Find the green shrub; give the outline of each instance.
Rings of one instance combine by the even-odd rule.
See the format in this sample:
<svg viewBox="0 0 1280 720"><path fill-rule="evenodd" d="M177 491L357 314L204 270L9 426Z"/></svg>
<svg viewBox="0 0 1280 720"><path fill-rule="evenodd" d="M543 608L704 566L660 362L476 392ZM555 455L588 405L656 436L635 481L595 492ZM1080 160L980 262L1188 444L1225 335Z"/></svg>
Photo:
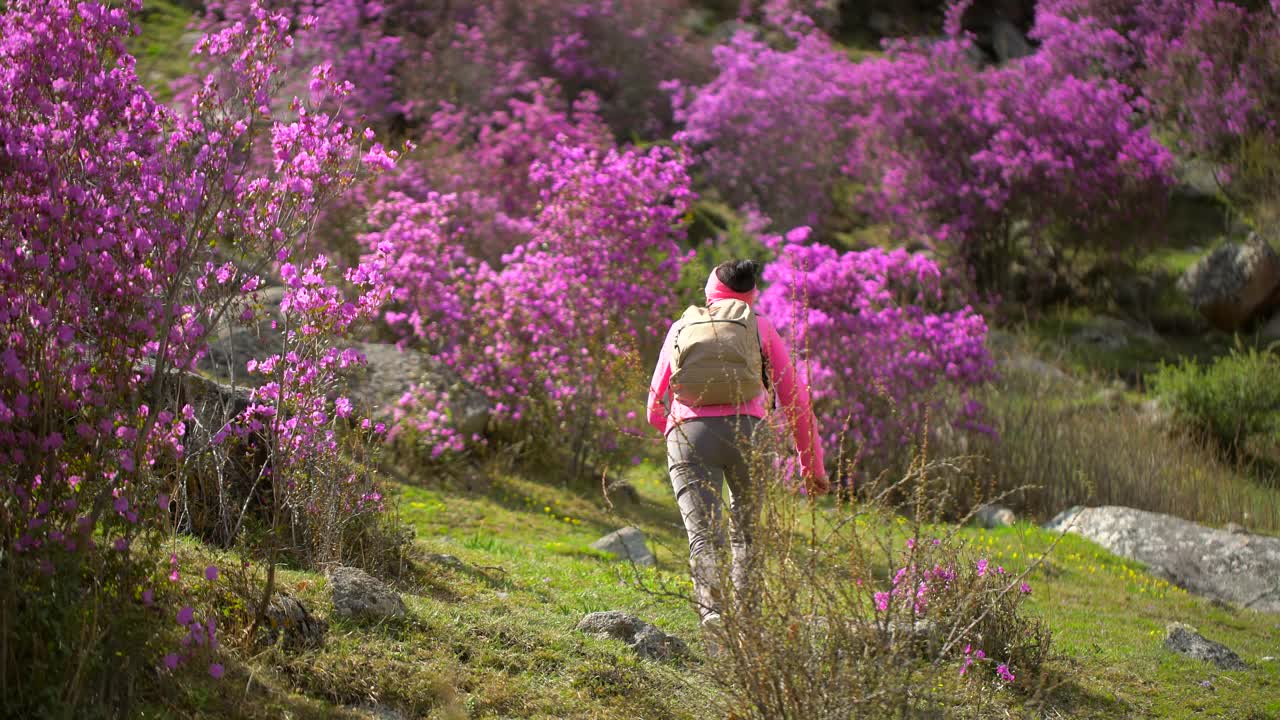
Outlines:
<svg viewBox="0 0 1280 720"><path fill-rule="evenodd" d="M1231 456L1237 456L1248 438L1261 435L1275 438L1280 426L1280 358L1271 352L1238 349L1206 366L1194 361L1175 366L1163 364L1151 380L1155 392L1170 405L1178 419L1196 430L1204 433Z"/></svg>

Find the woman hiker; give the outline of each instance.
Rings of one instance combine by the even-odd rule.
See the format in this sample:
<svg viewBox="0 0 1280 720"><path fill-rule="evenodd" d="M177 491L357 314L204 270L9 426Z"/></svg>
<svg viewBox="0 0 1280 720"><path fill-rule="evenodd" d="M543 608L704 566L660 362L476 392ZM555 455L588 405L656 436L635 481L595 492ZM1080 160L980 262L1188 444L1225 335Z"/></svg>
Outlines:
<svg viewBox="0 0 1280 720"><path fill-rule="evenodd" d="M807 492L814 497L830 490L808 391L799 380L784 343L770 322L752 311L761 264L740 259L718 265L705 286L706 307L690 307L668 332L652 379L648 400L648 422L665 435L671 481L689 539L690 561L695 597L704 628L713 629L721 625L722 593L718 586L717 551L725 545L720 515L720 494L723 483L728 482L733 585L741 590L748 581L752 527L758 515L759 477L753 482L747 463L753 439L773 404L781 408L794 439Z"/></svg>

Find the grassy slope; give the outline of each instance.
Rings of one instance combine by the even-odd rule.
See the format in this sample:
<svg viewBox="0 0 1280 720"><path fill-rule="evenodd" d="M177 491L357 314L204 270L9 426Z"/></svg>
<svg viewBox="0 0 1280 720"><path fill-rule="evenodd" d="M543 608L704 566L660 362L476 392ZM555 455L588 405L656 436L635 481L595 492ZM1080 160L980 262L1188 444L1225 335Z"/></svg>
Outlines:
<svg viewBox="0 0 1280 720"><path fill-rule="evenodd" d="M153 706L152 716L319 717L339 711L352 718L369 716L355 707L392 706L410 717L470 718L715 718L707 699L715 694L696 660L683 666L639 661L622 644L585 638L572 630L583 613L622 608L688 640L700 654L694 614L681 599L643 589L687 590L682 532L661 469L648 462L631 474L644 502L620 515L608 513L596 494L502 473L478 491L401 484L398 499L403 518L415 527L422 552L452 554L468 564L463 570L428 564L424 575L402 584L411 614L405 621L374 626L335 622L323 650L293 655L264 654L231 666L230 681L185 680L183 695L168 712ZM1053 628L1060 657L1052 665L1047 717L1280 718L1280 662L1260 662L1262 656L1280 654L1280 617L1222 608L1169 586L1080 538L1066 537L1051 553L1049 563L1034 581L1031 608ZM1162 649L1164 624L1173 620L1187 622L1238 651L1254 669L1226 673ZM658 557L660 568L636 573L601 557L587 546L599 535L627 522L644 528ZM998 531L969 530L967 537L1009 568L1016 568L1051 546L1053 535L1028 526ZM287 572L283 586L306 599L316 613L328 614L327 592L322 576ZM1018 712L1022 698L1006 697L1008 712Z"/></svg>
<svg viewBox="0 0 1280 720"><path fill-rule="evenodd" d="M170 83L189 72L189 46L183 36L192 17L192 12L168 0L145 0L142 11L134 17L142 32L129 43L129 49L137 59L137 75L159 100L166 101L172 98Z"/></svg>
<svg viewBox="0 0 1280 720"><path fill-rule="evenodd" d="M218 684L198 676L178 681L174 693L153 700L142 713L148 717L366 717L375 702L425 717L675 718L708 716L705 681L698 678L697 663L683 668L638 661L621 645L579 637L571 628L584 612L625 608L697 644L694 614L680 600L639 589L637 583L676 590L687 589L682 531L660 469L649 463L633 473L644 503L620 517L607 514L594 495L504 474L480 492L401 485L400 512L417 530L423 551L454 554L469 565L463 570L430 565L422 577L403 584L410 612L406 621L369 627L335 621L323 650L288 656L266 653L229 665L229 676ZM1280 717L1280 664L1257 662L1262 655L1280 655L1280 618L1221 608L1165 585L1083 540L1069 537L1056 548L1046 572L1037 579L1031 605L1053 627L1062 658L1053 665L1060 685L1051 693L1054 717ZM164 0L149 0L143 16L144 34L134 42L141 77L166 98L167 84L189 66L181 39L189 14ZM1223 672L1162 650L1163 624L1177 618L1236 649L1255 669L1238 673ZM626 521L646 530L659 559L659 569L637 575L601 558L587 547L592 540ZM971 531L971 537L1012 568L1049 546L1049 534L1025 527L997 532ZM1137 348L1139 357L1073 358L1092 370L1114 371L1183 354L1180 348ZM285 572L281 582L323 616L327 613L327 592L321 575ZM1064 318L1037 331L1045 341L1074 331L1074 318ZM198 567L209 552L187 546L189 562ZM1169 264L1185 265L1181 255Z"/></svg>

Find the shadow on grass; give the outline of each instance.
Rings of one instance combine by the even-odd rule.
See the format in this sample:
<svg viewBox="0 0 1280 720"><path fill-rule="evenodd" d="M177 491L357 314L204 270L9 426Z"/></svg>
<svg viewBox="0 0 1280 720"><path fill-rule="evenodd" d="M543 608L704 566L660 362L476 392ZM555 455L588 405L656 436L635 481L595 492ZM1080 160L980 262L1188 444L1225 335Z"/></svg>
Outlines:
<svg viewBox="0 0 1280 720"><path fill-rule="evenodd" d="M1071 669L1057 669L1049 671L1043 681L1043 692L1030 704L1044 717L1083 718L1100 718L1139 717L1139 709L1120 699L1105 695L1085 687L1072 677L1076 673Z"/></svg>

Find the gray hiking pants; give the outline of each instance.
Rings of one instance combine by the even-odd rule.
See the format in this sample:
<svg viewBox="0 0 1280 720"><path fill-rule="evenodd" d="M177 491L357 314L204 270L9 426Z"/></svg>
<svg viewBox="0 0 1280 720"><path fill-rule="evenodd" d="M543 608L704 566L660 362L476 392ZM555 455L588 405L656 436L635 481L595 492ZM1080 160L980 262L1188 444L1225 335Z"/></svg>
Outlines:
<svg viewBox="0 0 1280 720"><path fill-rule="evenodd" d="M732 557L730 580L738 593L746 589L750 573L752 530L758 514L758 502L762 494L754 485L744 450L750 448L762 422L756 417L734 416L688 420L678 425L667 434L667 449L670 478L689 539L690 561L695 597L702 617L722 609L723 594L720 585L721 568L718 559L725 546L726 527L721 514L721 489L727 482L729 493L729 521L727 531Z"/></svg>

